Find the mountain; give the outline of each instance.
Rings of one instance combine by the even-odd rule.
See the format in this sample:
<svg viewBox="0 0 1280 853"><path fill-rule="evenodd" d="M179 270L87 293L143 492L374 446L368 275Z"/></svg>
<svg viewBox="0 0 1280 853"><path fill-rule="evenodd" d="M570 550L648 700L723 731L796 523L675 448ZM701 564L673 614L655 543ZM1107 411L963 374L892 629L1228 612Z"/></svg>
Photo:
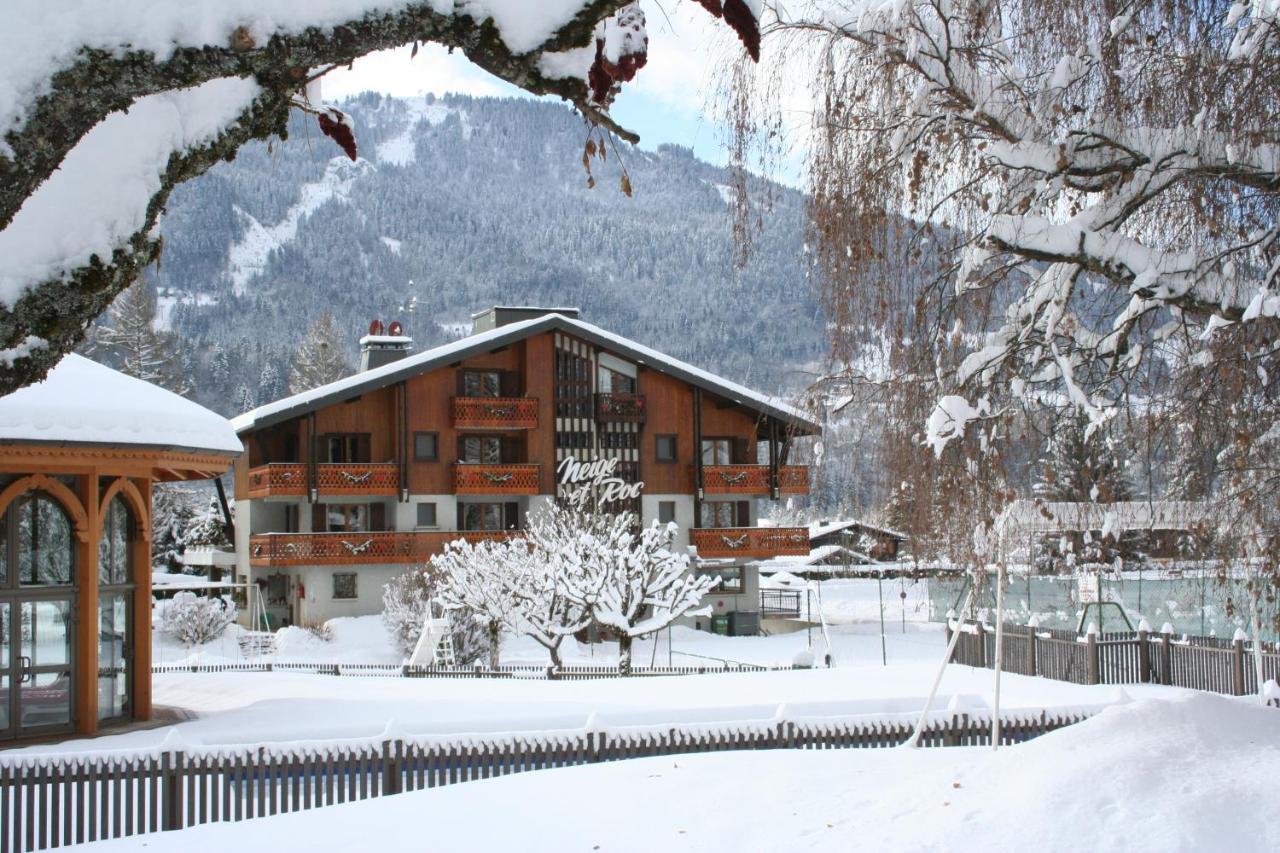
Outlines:
<svg viewBox="0 0 1280 853"><path fill-rule="evenodd" d="M161 265L147 274L159 295L159 322L181 337L197 400L225 413L281 395L291 352L314 317L328 310L349 339L353 363L357 340L374 318L402 320L421 350L469 331L471 313L494 304L566 305L580 307L583 318L728 377L770 391L799 386L800 370L822 359L824 323L803 265L804 198L794 190L756 183L752 195L772 198L746 267L737 268L728 173L673 145L650 152L619 144L591 161L592 190L582 161L589 128L565 105L520 99L433 98L400 99L366 93L341 105L354 118L361 157L353 163L302 114L295 116L287 141L247 145L236 158L177 188L160 223L165 247ZM634 190L630 198L620 190L623 167ZM416 311L403 309L416 296Z"/></svg>

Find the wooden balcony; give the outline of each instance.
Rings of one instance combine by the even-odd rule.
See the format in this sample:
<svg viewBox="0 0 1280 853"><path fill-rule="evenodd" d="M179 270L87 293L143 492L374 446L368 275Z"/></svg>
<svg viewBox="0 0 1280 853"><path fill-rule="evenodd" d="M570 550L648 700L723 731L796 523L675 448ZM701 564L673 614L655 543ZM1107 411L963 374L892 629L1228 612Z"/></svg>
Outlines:
<svg viewBox="0 0 1280 853"><path fill-rule="evenodd" d="M704 491L709 494L745 494L766 496L770 494L769 465L707 465L703 467ZM779 492L784 495L809 494L808 466L779 466Z"/></svg>
<svg viewBox="0 0 1280 853"><path fill-rule="evenodd" d="M452 400L454 425L456 429L513 430L537 429L538 425L538 400L533 398L465 397L456 397Z"/></svg>
<svg viewBox="0 0 1280 853"><path fill-rule="evenodd" d="M505 495L537 495L540 490L540 464L481 464L459 463L454 466L455 493L460 494Z"/></svg>
<svg viewBox="0 0 1280 853"><path fill-rule="evenodd" d="M602 423L644 423L646 418L646 400L644 395L638 394L616 393L597 393L596 398L596 421Z"/></svg>
<svg viewBox="0 0 1280 853"><path fill-rule="evenodd" d="M399 471L396 463L318 463L316 467L317 489L321 496L358 496L397 495L399 488ZM248 495L251 499L271 497L307 496L308 472L306 463L273 463L251 469L248 473Z"/></svg>
<svg viewBox="0 0 1280 853"><path fill-rule="evenodd" d="M808 528L758 527L744 528L696 528L689 531L691 544L695 546L701 558L768 558L778 556L804 556L810 553Z"/></svg>
<svg viewBox="0 0 1280 853"><path fill-rule="evenodd" d="M421 563L443 552L446 543L462 539L472 542L503 539L515 533L502 531L420 531L412 532L269 533L250 536L250 563L255 566L268 567L300 565L410 564Z"/></svg>

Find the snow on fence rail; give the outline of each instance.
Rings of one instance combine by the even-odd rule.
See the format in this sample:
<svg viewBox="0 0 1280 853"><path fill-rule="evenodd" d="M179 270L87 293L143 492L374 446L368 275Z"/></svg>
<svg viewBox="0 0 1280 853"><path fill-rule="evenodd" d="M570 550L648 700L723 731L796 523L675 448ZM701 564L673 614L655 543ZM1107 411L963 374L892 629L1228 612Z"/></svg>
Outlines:
<svg viewBox="0 0 1280 853"><path fill-rule="evenodd" d="M304 672L324 675L429 678L517 678L559 680L589 680L621 677L617 666L572 665L559 667L532 665L501 665L495 669L477 665L448 667L419 665L259 661L210 664L161 664L151 667L154 674L175 673L251 672ZM792 670L793 666L770 666L736 662L722 662L718 664L668 666L633 667L630 676L638 677L693 675L723 673Z"/></svg>
<svg viewBox="0 0 1280 853"><path fill-rule="evenodd" d="M1251 644L1238 635L1233 641L1212 637L1176 637L1172 632L1160 633L1146 631L1078 635L1073 631L1037 628L1004 623L1003 669L1008 672L1085 684L1156 683L1233 695L1245 695L1259 692ZM994 628L979 621L965 620L952 660L956 664L992 668L995 656ZM1280 648L1263 643L1263 681L1280 681ZM954 623L948 623L948 640Z"/></svg>
<svg viewBox="0 0 1280 853"><path fill-rule="evenodd" d="M262 745L187 745L174 735L153 749L51 754L0 755L0 853L18 853L220 822L237 821L528 771L646 757L729 750L794 748L811 749L895 747L905 743L911 734L915 715L906 713L870 716L789 718L783 705L772 718L740 721L601 727L593 717L582 729L540 732L413 736L391 734L353 740ZM924 747L990 745L990 715L980 710L967 714L958 709L933 713L920 742ZM1014 744L1083 720L1099 709L1088 707L1005 715L1001 727L1001 743Z"/></svg>

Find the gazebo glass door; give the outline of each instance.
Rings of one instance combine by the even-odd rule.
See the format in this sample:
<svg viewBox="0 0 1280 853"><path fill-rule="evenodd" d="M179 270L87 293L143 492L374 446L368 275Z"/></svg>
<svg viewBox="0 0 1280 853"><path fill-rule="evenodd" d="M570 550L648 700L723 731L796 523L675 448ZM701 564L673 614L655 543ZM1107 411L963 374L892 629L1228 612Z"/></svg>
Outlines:
<svg viewBox="0 0 1280 853"><path fill-rule="evenodd" d="M71 620L72 608L70 598L47 600L28 600L19 603L20 624L16 626L21 639L16 648L18 657L15 719L18 725L18 736L30 735L44 729L68 727L71 722L71 702L72 690L71 653L72 637Z"/></svg>

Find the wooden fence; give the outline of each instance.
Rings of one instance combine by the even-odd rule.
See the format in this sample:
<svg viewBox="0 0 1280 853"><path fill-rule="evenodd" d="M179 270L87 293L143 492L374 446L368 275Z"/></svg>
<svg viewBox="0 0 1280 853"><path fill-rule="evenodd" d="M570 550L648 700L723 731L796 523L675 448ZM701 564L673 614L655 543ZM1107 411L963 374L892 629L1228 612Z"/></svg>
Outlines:
<svg viewBox="0 0 1280 853"><path fill-rule="evenodd" d="M895 747L911 736L913 719L893 717L878 720L822 718L596 731L364 739L344 742L166 748L124 753L34 754L0 755L0 853L21 853L92 841L272 815L540 769L581 765L633 758L744 749L823 749ZM990 745L991 724L980 715L938 714L927 727L921 739L923 747ZM1067 712L1033 712L1002 717L1001 744L1018 743L1087 718L1092 711L1078 709Z"/></svg>
<svg viewBox="0 0 1280 853"><path fill-rule="evenodd" d="M1251 645L1241 638L1229 641L1211 637L1185 637L1146 631L1078 635L1073 631L1004 624L1003 670L1018 674L1044 677L1081 684L1157 683L1234 695L1255 694L1259 690ZM992 626L968 619L960 628L961 633L952 659L954 663L992 668L995 657L995 634ZM1270 644L1263 644L1263 680L1280 680L1280 650ZM948 623L948 640L953 627Z"/></svg>
<svg viewBox="0 0 1280 853"><path fill-rule="evenodd" d="M426 665L296 662L259 661L215 664L159 664L152 667L153 674L180 673L250 672L294 672L339 676L430 678L472 678L495 679L512 678L558 680L591 680L624 677L617 666L572 665L559 667L528 665L501 665L495 669L478 665L445 667ZM635 666L630 673L631 678L793 670L794 666L769 666L729 661L699 665L669 666Z"/></svg>

